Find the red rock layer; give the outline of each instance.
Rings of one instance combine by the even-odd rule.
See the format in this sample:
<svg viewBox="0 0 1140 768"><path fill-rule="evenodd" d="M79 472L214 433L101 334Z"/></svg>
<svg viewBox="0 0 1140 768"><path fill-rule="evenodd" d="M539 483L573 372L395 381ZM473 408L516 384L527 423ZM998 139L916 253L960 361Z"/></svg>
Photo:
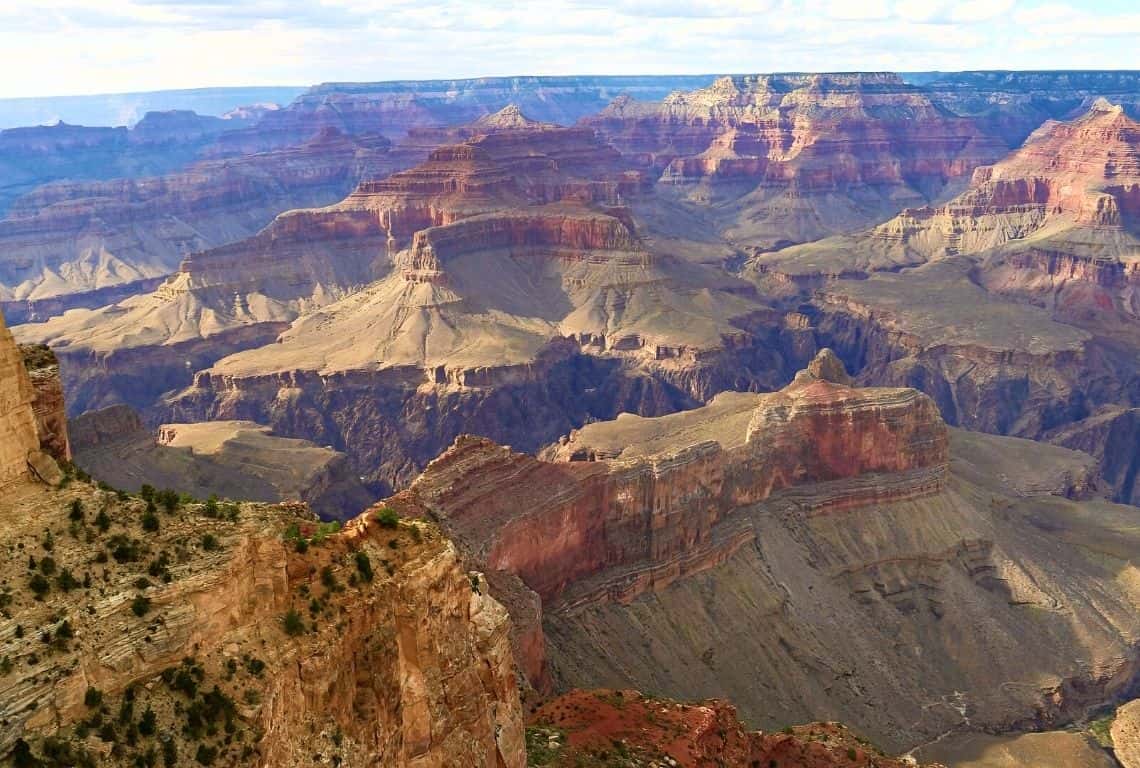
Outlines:
<svg viewBox="0 0 1140 768"><path fill-rule="evenodd" d="M531 749L550 755L550 767L567 768L609 758L642 759L653 765L670 765L685 768L754 768L758 766L796 766L800 768L900 768L917 763L891 759L838 723L817 723L789 728L779 733L751 732L741 723L732 704L714 699L697 704L655 699L632 690L572 691L543 704L530 718L535 727L528 736Z"/></svg>
<svg viewBox="0 0 1140 768"><path fill-rule="evenodd" d="M725 180L745 178L807 191L838 189L853 185L909 185L921 191L939 188L946 180L969 174L977 164L1000 156L1005 145L983 134L972 120L953 117L935 107L918 89L908 86L894 74L765 75L721 78L704 90L674 93L658 104L641 104L622 97L586 123L594 126L625 154L661 171L663 181L683 181L710 178Z"/></svg>
<svg viewBox="0 0 1140 768"><path fill-rule="evenodd" d="M684 573L703 569L724 555L723 548L713 547L716 525L729 518L736 509L763 500L776 490L801 483L854 477L869 473L903 473L923 469L944 470L948 457L946 429L932 400L912 390L862 390L803 377L788 388L772 395L758 395L746 435L722 437L737 444L728 448L710 440L676 446L643 458L581 461L573 439L555 453L561 461L541 461L476 437L463 437L430 465L410 489L410 494L443 520L453 535L492 570L514 572L546 601L557 600L569 586L608 570L647 564L651 573L621 595L627 601L646 589L658 589ZM690 554L707 549L709 561L687 560Z"/></svg>

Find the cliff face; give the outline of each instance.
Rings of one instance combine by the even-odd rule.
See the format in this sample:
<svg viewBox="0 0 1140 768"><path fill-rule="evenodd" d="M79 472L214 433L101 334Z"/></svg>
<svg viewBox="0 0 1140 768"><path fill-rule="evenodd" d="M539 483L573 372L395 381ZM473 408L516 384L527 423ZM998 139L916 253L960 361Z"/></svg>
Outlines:
<svg viewBox="0 0 1140 768"><path fill-rule="evenodd" d="M39 450L39 439L37 434L35 413L32 406L35 396L25 368L23 358L0 314L0 487L28 478L28 453Z"/></svg>
<svg viewBox="0 0 1140 768"><path fill-rule="evenodd" d="M303 509L242 504L211 519L202 505L182 505L172 513L160 512L158 530L134 539L144 502L118 499L79 482L64 492L28 489L5 501L5 542L18 542L76 580L34 599L23 583L24 562L11 563L4 650L15 669L0 676L0 710L7 725L0 734L0 755L24 749L38 755L66 744L72 755L97 754L108 764L125 766L149 751L173 754L171 765L191 765L216 759L243 765L287 765L322 754L342 765L443 766L461 765L520 768L525 765L521 716L508 638L509 619L502 607L473 588L473 577L461 569L455 548L429 526L418 522L387 530L363 516L341 532L312 543L304 554L281 536L288 526L309 537L317 524ZM99 508L111 519L108 531L89 527L91 543L65 536L72 500L92 515ZM91 551L117 535L125 548L102 565L92 565ZM50 554L36 551L44 528L60 533ZM40 642L39 628L55 635L49 647ZM281 618L295 609L295 625Z"/></svg>
<svg viewBox="0 0 1140 768"><path fill-rule="evenodd" d="M935 107L921 90L888 73L857 74L769 75L718 78L709 88L673 93L658 104L643 104L622 97L589 121L629 158L639 160L659 176L659 184L695 186L689 197L712 203L730 237L766 248L860 228L888 216L903 201L928 199L953 180L968 176L976 166L998 158L1007 145L982 131L972 119L956 117Z"/></svg>
<svg viewBox="0 0 1140 768"><path fill-rule="evenodd" d="M1135 227L1135 189L1140 187L1140 126L1119 107L1101 100L1075 121L1045 123L1022 147L994 165L977 169L967 191L943 205L908 209L874 229L752 257L745 270L762 288L780 295L807 320L797 335L834 347L864 383L916 386L934 397L950 424L1039 439L1104 407L1131 408L1137 404L1139 281ZM1081 446L1103 456L1105 449L1085 442Z"/></svg>
<svg viewBox="0 0 1140 768"><path fill-rule="evenodd" d="M170 176L97 182L72 182L43 186L15 203L0 224L0 239L5 255L0 264L0 302L13 321L41 320L70 308L100 306L122 295L146 291L156 278L170 274L187 255L251 236L283 209L331 203L348 193L361 177L384 173L401 162L388 154L385 140L358 141L330 132L297 147L230 160L201 162Z"/></svg>
<svg viewBox="0 0 1140 768"><path fill-rule="evenodd" d="M947 460L946 432L932 401L909 390L854 390L806 375L788 388L772 395L723 394L705 408L650 420L630 416L584 428L547 454L553 463L529 458L480 439L463 438L427 468L409 491L447 521L448 531L495 570L515 573L547 602L559 599L569 586L607 570L626 571L623 588L612 582L596 594L620 595L626 603L646 590L663 588L675 577L707 568L747 542L738 537L718 542L711 532L738 507L753 504L784 488L804 482L833 480L877 472L923 474L927 479L921 490L937 488ZM672 443L696 424L718 440ZM520 507L504 507L499 489L509 484ZM609 458L614 445L636 445L644 451L626 459L624 450Z"/></svg>
<svg viewBox="0 0 1140 768"><path fill-rule="evenodd" d="M33 407L41 449L59 461L71 460L71 449L69 440L65 401L58 361L53 353L46 346L24 345L20 349L34 392Z"/></svg>
<svg viewBox="0 0 1140 768"><path fill-rule="evenodd" d="M951 729L1039 727L1066 721L1126 689L1137 673L1135 590L1105 577L1104 566L1081 545L1124 530L1131 512L1089 497L1097 486L1095 458L1036 443L946 430L932 400L912 390L852 389L835 357L825 352L784 391L766 395L722 394L702 408L649 420L629 415L586 426L535 459L477 438L462 438L389 504L405 515L435 515L471 561L488 568L490 585L517 618L514 647L519 664L539 689L629 685L682 697L728 696L751 722L768 727L825 716L847 722L893 750L905 750ZM1036 661L1026 668L1026 645Z"/></svg>

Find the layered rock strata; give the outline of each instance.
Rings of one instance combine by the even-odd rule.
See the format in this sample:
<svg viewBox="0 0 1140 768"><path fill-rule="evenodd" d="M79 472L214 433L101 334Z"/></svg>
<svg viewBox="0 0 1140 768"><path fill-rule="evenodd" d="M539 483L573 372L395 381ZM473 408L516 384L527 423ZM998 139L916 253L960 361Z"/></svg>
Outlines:
<svg viewBox="0 0 1140 768"><path fill-rule="evenodd" d="M589 425L535 459L477 438L462 438L389 504L407 515L435 515L473 562L486 566L509 609L522 603L514 647L522 670L542 670L544 653L553 688L628 685L681 697L729 697L749 722L769 728L824 717L846 721L892 750L904 751L949 732L1047 727L1069 721L1129 690L1140 668L1136 649L1140 634L1127 551L1134 547L1131 509L1102 501L1094 457L1039 443L951 430L948 434L932 400L910 389L851 389L833 355L825 353L784 391L767 395L723 394L703 408L650 420L633 416ZM534 607L507 577L514 577L541 599L541 633Z"/></svg>
<svg viewBox="0 0 1140 768"><path fill-rule="evenodd" d="M363 516L342 532L316 540L301 554L288 536L312 536L317 521L300 506L233 505L216 518L200 503L160 513L158 528L137 539L144 504L75 481L65 492L25 487L0 502L1 540L68 574L67 585L55 578L37 599L26 585L25 562L11 559L4 575L6 602L0 633L5 669L0 678L0 754L26 763L29 754L81 764L131 765L163 755L167 765L187 766L216 761L242 765L289 765L318 758L347 766L381 765L443 768L454 765L521 768L526 764L522 720L509 642L508 615L461 565L456 549L428 524L412 523L388 529ZM75 502L92 517L97 509L111 521L105 530L82 520L90 536L73 539L65 534ZM55 533L57 543L49 554L39 548L45 530ZM92 553L111 547L116 554L98 565Z"/></svg>
<svg viewBox="0 0 1140 768"><path fill-rule="evenodd" d="M145 428L136 412L121 404L83 414L74 420L75 463L94 478L117 488L137 492L144 483L156 488L176 488L200 499L213 495L257 501L303 501L323 519L347 520L366 508L375 498L354 475L345 454L307 441L274 436L269 428L251 422L229 421L161 425L156 431Z"/></svg>
<svg viewBox="0 0 1140 768"><path fill-rule="evenodd" d="M28 478L28 457L31 452L38 451L40 446L33 403L35 394L26 371L23 357L0 314L0 382L3 386L0 390L0 487Z"/></svg>
<svg viewBox="0 0 1140 768"><path fill-rule="evenodd" d="M34 392L33 407L41 449L59 461L68 461L72 458L68 430L65 401L58 361L49 348L41 345L24 345L20 349Z"/></svg>
<svg viewBox="0 0 1140 768"><path fill-rule="evenodd" d="M385 140L355 140L330 131L295 147L233 159L202 162L169 176L46 185L19 199L0 222L0 241L5 255L0 262L0 304L13 322L38 321L71 308L100 306L124 295L146 291L149 282L172 273L185 256L253 235L284 209L332 203L342 197L362 178L384 174L401 162L390 154Z"/></svg>
<svg viewBox="0 0 1140 768"><path fill-rule="evenodd" d="M627 156L643 163L659 176L659 183L694 187L686 192L694 202L709 203L729 237L764 249L809 240L837 232L854 230L889 217L908 201L929 199L955 180L967 177L975 167L1001 157L1008 145L981 131L972 119L957 117L934 106L921 90L888 73L761 75L719 78L708 88L672 94L659 103L646 104L622 97L589 121Z"/></svg>

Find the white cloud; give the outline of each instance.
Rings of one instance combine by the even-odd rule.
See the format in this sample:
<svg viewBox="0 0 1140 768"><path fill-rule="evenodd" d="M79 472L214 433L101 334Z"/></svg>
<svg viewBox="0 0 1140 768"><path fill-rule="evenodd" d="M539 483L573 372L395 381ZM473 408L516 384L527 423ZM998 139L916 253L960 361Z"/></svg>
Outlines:
<svg viewBox="0 0 1140 768"><path fill-rule="evenodd" d="M367 80L521 74L690 73L804 70L1031 68L1087 67L1124 68L1140 66L1140 55L1131 41L1140 33L1140 16L1116 0L1076 10L1061 0L18 0L0 3L0 47L9 66L0 68L0 96L104 92L220 85L304 84L332 80Z"/></svg>

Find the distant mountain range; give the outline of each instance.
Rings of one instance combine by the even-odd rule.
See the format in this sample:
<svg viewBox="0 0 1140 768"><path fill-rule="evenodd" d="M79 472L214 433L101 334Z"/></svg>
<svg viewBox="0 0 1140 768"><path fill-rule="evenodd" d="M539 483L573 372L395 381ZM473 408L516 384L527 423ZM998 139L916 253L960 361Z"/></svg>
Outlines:
<svg viewBox="0 0 1140 768"><path fill-rule="evenodd" d="M0 129L25 126L48 125L61 121L72 124L95 126L133 126L149 111L190 110L205 115L221 115L241 106L269 102L285 106L307 88L299 86L263 86L189 89L130 93L46 97L8 98L0 99Z"/></svg>

